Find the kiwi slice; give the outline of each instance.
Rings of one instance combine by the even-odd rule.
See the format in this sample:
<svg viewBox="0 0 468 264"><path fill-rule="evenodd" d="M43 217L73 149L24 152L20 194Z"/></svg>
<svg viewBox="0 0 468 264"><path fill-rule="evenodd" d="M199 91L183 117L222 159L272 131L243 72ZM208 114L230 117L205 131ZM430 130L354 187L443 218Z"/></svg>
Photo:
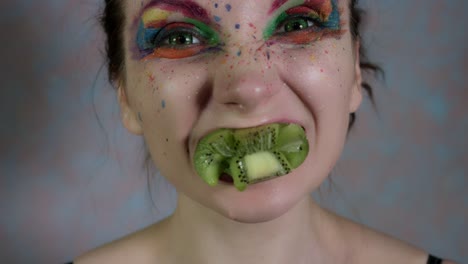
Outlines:
<svg viewBox="0 0 468 264"><path fill-rule="evenodd" d="M222 172L226 169L228 165L227 160L234 156L235 152L232 148L234 141L232 131L228 129L220 129L211 133L200 141L197 147L194 162L197 173L203 178L205 182L212 186L216 185Z"/></svg>
<svg viewBox="0 0 468 264"><path fill-rule="evenodd" d="M219 129L207 135L198 143L194 157L194 162L195 168L200 177L207 183L213 187L217 184L222 173L229 174L233 179L235 187L241 192L250 184L252 184L290 173L294 169L301 165L308 153L309 149L308 142L303 128L295 124L281 124L275 123L252 128L238 129Z"/></svg>

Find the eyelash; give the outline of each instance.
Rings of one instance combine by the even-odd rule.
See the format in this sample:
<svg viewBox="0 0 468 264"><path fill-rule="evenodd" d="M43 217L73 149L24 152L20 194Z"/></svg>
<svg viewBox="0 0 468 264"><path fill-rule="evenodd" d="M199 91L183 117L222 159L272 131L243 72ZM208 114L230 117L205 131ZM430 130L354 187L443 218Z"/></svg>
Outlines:
<svg viewBox="0 0 468 264"><path fill-rule="evenodd" d="M191 23L179 22L175 22L166 25L159 30L151 32L150 29L144 29L145 34L143 43L139 43L139 47L142 52L144 58L160 58L177 59L194 56L217 45L217 38L214 32L204 32L195 25ZM184 35L186 39L191 41L191 43L185 44L171 44L171 38L177 41L177 37L183 37L179 40L183 41Z"/></svg>
<svg viewBox="0 0 468 264"><path fill-rule="evenodd" d="M216 47L219 43L216 33L207 26L198 22L193 21L193 23L179 22L170 23L159 29L141 27L138 36L138 46L141 52L143 58L158 58L179 59L194 56ZM270 37L277 37L288 42L299 44L306 44L311 42L318 37L313 36L319 34L329 28L320 19L309 14L289 14L283 13L284 18L280 18L275 28ZM177 40L183 41L184 35L191 43L187 44L171 44L171 36L177 41L176 37L183 37ZM288 23L295 21L298 23L287 30ZM298 29L294 26L306 26L306 27ZM199 27L205 28L204 32ZM305 33L311 36L305 36Z"/></svg>
<svg viewBox="0 0 468 264"><path fill-rule="evenodd" d="M151 37L150 43L156 48L164 46L171 46L170 41L170 37L175 35L178 34L191 34L193 38L197 39L198 41L197 45L201 41L197 38L201 38L200 33L187 26L180 25L180 23L176 23L178 24L170 24L166 26L159 31ZM173 25L178 25L176 26Z"/></svg>
<svg viewBox="0 0 468 264"><path fill-rule="evenodd" d="M337 33L339 32L339 27L336 27L336 17L328 16L330 20L324 21L314 12L297 12L293 9L285 12L278 17L274 25L269 30L264 32L264 37L267 42L272 43L280 43L296 45L308 45L320 39L324 36ZM288 24L293 22L297 22L292 24L289 31L287 29ZM297 28L301 26L302 24L303 28ZM332 15L336 16L336 14Z"/></svg>
<svg viewBox="0 0 468 264"><path fill-rule="evenodd" d="M277 28L274 34L278 34L280 35L302 31L312 28L316 31L323 29L323 27L320 22L320 21L309 16L305 15L295 14L297 15L290 15L284 19L279 23L278 24ZM296 30L290 31L286 31L286 26L288 22L298 21L302 19L307 22L307 27L303 29Z"/></svg>

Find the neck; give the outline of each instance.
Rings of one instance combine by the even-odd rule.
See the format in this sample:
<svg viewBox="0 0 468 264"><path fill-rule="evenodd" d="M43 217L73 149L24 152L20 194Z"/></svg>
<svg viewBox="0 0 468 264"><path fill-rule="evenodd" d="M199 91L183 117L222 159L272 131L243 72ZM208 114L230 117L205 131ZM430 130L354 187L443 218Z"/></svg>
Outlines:
<svg viewBox="0 0 468 264"><path fill-rule="evenodd" d="M332 245L336 247L336 240L331 237L330 215L317 205L311 197L306 197L294 207L280 217L267 222L251 224L237 222L227 218L195 202L184 195L180 195L177 208L174 214L169 220L171 233L169 242L171 250L176 259L173 263L202 263L206 264L217 263L229 264L234 263L324 263L331 254Z"/></svg>

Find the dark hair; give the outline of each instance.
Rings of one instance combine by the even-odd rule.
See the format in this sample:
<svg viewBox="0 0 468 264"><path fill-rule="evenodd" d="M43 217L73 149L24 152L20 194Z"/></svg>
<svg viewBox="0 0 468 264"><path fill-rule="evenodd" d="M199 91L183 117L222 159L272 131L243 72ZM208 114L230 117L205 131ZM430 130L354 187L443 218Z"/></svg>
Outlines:
<svg viewBox="0 0 468 264"><path fill-rule="evenodd" d="M371 73L383 75L383 70L381 67L367 59L366 51L365 47L361 41L362 39L360 34L361 30L363 15L365 14L363 10L357 7L358 0L350 0L350 28L351 34L354 39L360 40L361 43L359 51L360 55L360 67L362 71L366 71ZM361 84L362 88L366 91L372 103L375 107L374 93L372 87L369 82L363 79ZM348 130L352 127L356 120L356 114L351 112Z"/></svg>
<svg viewBox="0 0 468 264"><path fill-rule="evenodd" d="M108 72L108 76L111 83L121 78L124 67L124 45L123 30L125 23L125 17L122 0L105 0L105 5L103 13L100 20L102 26L107 37L105 49L106 49Z"/></svg>
<svg viewBox="0 0 468 264"><path fill-rule="evenodd" d="M122 75L125 65L124 54L123 30L125 23L125 17L122 0L105 0L105 7L100 20L107 37L106 45L106 49L108 69L108 76L110 81L113 82L125 76ZM358 0L350 0L349 6L350 8L350 30L353 38L359 40L361 39L360 31L362 23L362 19L364 14L363 10L357 7ZM362 70L374 73L383 73L383 70L377 65L371 62L367 59L364 45L360 44L360 66ZM362 81L362 87L367 93L372 103L374 103L374 99L372 87L367 81ZM349 129L352 127L356 119L356 113L351 113L349 124Z"/></svg>

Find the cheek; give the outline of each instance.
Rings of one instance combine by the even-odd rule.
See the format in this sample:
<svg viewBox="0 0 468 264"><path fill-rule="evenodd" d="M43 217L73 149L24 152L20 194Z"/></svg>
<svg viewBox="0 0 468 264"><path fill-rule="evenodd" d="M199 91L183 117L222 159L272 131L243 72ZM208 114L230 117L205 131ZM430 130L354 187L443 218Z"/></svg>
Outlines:
<svg viewBox="0 0 468 264"><path fill-rule="evenodd" d="M306 166L307 171L314 172L315 178L317 183L324 179L330 172L342 152L348 128L351 93L355 83L353 54L351 49L338 43L310 45L306 48L290 50L282 55L283 59L282 65L278 64L281 73L290 88L300 99L306 113L311 117L310 146L309 161Z"/></svg>
<svg viewBox="0 0 468 264"><path fill-rule="evenodd" d="M129 84L134 84L134 91L132 94L133 99L136 103L135 108L143 128L144 137L146 142L150 148L154 148L152 155L156 153L165 157L172 156L171 152L182 151L189 133L197 119L199 109L198 104L199 98L199 94L206 80L206 76L207 68L199 65L195 67L189 64L175 63L166 63L162 66L158 65L157 61L150 61L135 67L129 75L135 77L129 80ZM169 148L160 146L163 144L169 144Z"/></svg>
<svg viewBox="0 0 468 264"><path fill-rule="evenodd" d="M290 85L307 106L314 114L332 110L338 115L348 114L351 91L355 82L354 71L354 62L351 48L342 44L333 42L334 43L312 45L305 48L290 50L283 52L282 57L283 65L279 65L284 78Z"/></svg>

